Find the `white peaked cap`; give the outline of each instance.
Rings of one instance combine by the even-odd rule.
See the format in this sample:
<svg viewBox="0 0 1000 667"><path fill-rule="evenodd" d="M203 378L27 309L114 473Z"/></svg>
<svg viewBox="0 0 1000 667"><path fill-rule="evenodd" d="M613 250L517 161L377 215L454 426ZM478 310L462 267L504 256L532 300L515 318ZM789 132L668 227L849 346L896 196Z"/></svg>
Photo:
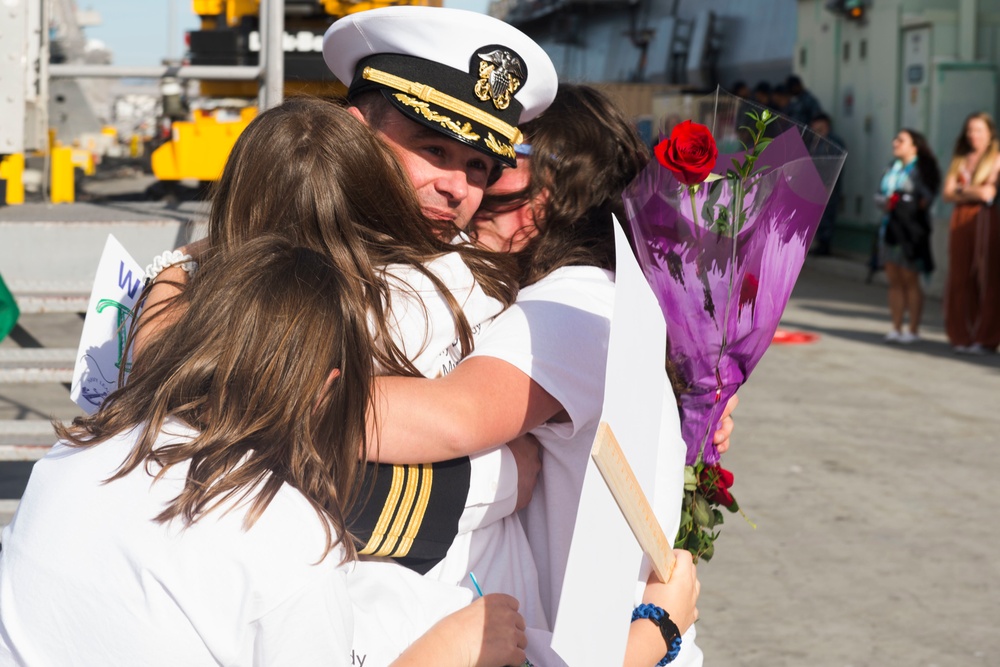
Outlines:
<svg viewBox="0 0 1000 667"><path fill-rule="evenodd" d="M511 165L514 161L513 145L520 142L520 134L516 126L539 115L553 101L559 83L551 59L531 38L512 26L487 15L461 10L435 7L399 6L358 12L335 21L324 36L324 59L335 75L349 87L349 98L370 90L378 90L404 115Z"/></svg>

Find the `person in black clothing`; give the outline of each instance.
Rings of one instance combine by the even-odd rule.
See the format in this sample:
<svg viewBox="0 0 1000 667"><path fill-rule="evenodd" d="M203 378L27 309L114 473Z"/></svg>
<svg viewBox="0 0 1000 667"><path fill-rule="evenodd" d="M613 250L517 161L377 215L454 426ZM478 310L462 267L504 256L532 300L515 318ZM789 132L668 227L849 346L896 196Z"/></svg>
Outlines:
<svg viewBox="0 0 1000 667"><path fill-rule="evenodd" d="M911 129L903 128L892 141L894 158L882 177L877 198L885 212L880 230L879 252L889 283L888 298L893 327L885 337L887 343L909 344L918 341L924 298L919 274L929 274L934 267L930 244L931 227L929 209L940 187L941 177L937 162L924 136ZM903 316L909 314L909 329L903 330Z"/></svg>

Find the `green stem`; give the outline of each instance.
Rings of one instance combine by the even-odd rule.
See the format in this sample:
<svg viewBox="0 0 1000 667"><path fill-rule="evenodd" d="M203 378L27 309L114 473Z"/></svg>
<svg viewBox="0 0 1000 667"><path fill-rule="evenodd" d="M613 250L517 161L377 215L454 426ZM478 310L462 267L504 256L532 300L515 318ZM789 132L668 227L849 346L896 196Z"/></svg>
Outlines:
<svg viewBox="0 0 1000 667"><path fill-rule="evenodd" d="M692 214L692 224L697 228L698 223L697 222L698 217L695 199L695 194L697 190L698 186L693 184L692 186L688 186L689 198L691 206ZM694 232L697 233L696 229L692 231L696 231Z"/></svg>

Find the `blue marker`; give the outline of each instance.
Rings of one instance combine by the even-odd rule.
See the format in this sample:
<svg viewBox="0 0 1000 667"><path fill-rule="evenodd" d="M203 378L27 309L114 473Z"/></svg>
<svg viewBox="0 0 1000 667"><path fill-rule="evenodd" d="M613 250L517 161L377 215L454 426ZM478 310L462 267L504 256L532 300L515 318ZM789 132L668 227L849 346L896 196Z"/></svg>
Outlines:
<svg viewBox="0 0 1000 667"><path fill-rule="evenodd" d="M476 591L480 597L483 597L483 592L480 586L474 573L470 571L469 576L474 586Z"/></svg>

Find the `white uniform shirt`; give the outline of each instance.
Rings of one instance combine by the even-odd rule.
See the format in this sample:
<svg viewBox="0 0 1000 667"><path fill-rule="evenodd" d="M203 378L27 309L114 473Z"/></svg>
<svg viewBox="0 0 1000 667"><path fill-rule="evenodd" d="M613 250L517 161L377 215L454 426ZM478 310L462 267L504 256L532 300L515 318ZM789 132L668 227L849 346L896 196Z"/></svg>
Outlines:
<svg viewBox="0 0 1000 667"><path fill-rule="evenodd" d="M440 377L450 372L461 359L461 349L453 316L445 298L426 275L406 265L391 265L384 270L392 291L387 321L395 343L421 374L430 378ZM457 529L460 536L476 528L499 520L513 512L517 498L517 472L514 458L506 445L472 455L469 495ZM426 267L446 285L463 311L476 341L486 325L503 310L502 303L485 294L458 252L444 255L428 263Z"/></svg>
<svg viewBox="0 0 1000 667"><path fill-rule="evenodd" d="M141 465L122 479L105 484L135 444L134 433L126 433L92 448L78 449L58 444L35 466L14 520L5 530L0 558L0 665L351 665L352 614L339 547L320 562L326 538L319 517L301 494L287 485L282 487L250 531L243 531L244 508L212 512L184 530L178 520L163 525L152 520L181 490L188 465L176 465L156 483ZM189 439L194 433L177 420L168 421L156 445Z"/></svg>

